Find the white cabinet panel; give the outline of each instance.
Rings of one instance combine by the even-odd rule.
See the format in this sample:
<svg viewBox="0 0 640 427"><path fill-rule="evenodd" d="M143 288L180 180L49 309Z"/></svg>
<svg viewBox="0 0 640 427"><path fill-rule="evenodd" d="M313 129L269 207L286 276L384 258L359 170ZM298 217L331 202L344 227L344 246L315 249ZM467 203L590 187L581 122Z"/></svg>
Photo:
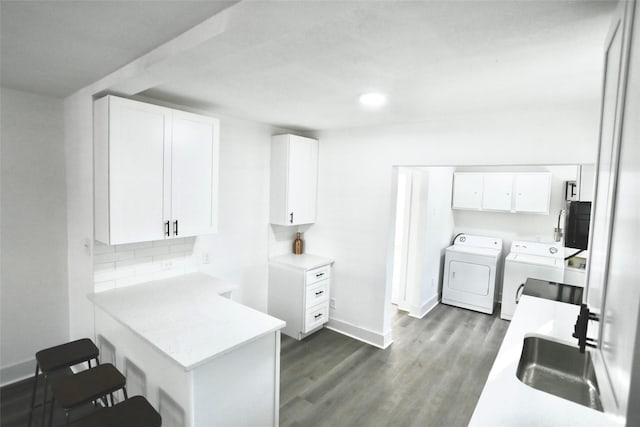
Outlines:
<svg viewBox="0 0 640 427"><path fill-rule="evenodd" d="M481 209L482 205L483 174L475 173L454 173L453 198L452 207L456 209Z"/></svg>
<svg viewBox="0 0 640 427"><path fill-rule="evenodd" d="M311 308L306 311L305 318L305 324L303 332L307 333L327 322L328 318L329 306L329 302L324 303L319 305Z"/></svg>
<svg viewBox="0 0 640 427"><path fill-rule="evenodd" d="M109 199L106 203L110 220L109 226L110 236L109 243L116 244L163 239L163 160L167 134L168 118L164 109L156 106L119 99L113 99L109 107L108 131L100 138L109 138L103 142L108 143L107 163L108 175L106 184Z"/></svg>
<svg viewBox="0 0 640 427"><path fill-rule="evenodd" d="M513 174L507 173L485 173L483 180L482 209L488 210L511 211L512 207Z"/></svg>
<svg viewBox="0 0 640 427"><path fill-rule="evenodd" d="M278 135L273 137L271 149L271 192L270 223L280 225L296 225L313 223L316 219L317 180L318 156L318 140L291 135Z"/></svg>
<svg viewBox="0 0 640 427"><path fill-rule="evenodd" d="M216 217L217 179L218 149L217 120L210 118L182 112L173 112L173 123L171 159L171 214L165 218L172 221L171 233L176 237L186 237L212 233L216 232Z"/></svg>
<svg viewBox="0 0 640 427"><path fill-rule="evenodd" d="M328 279L306 287L305 308L310 308L323 302L328 301L329 297L329 287L330 283Z"/></svg>
<svg viewBox="0 0 640 427"><path fill-rule="evenodd" d="M514 206L516 212L544 213L549 214L551 176L549 173L522 173L516 175L514 184L515 194Z"/></svg>
<svg viewBox="0 0 640 427"><path fill-rule="evenodd" d="M105 96L94 103L94 124L95 240L112 245L212 233L216 232L217 216L219 121L215 119L112 96Z"/></svg>

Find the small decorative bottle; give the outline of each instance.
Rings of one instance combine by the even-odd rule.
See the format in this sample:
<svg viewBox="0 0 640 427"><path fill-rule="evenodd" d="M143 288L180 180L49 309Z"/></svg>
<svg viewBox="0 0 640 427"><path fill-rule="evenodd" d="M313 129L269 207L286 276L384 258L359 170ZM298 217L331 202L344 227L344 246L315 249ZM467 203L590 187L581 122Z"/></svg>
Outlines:
<svg viewBox="0 0 640 427"><path fill-rule="evenodd" d="M296 238L293 243L293 253L296 254L302 254L304 249L304 242L301 238L301 234L302 233L298 232Z"/></svg>

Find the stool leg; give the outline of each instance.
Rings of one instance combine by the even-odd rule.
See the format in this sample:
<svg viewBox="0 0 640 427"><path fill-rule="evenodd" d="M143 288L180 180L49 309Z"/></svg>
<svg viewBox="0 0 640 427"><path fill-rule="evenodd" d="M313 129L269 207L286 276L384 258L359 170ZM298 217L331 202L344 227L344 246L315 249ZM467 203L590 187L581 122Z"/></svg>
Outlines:
<svg viewBox="0 0 640 427"><path fill-rule="evenodd" d="M126 387L123 387L122 389L124 397L124 400L127 400L128 398L127 394Z"/></svg>
<svg viewBox="0 0 640 427"><path fill-rule="evenodd" d="M65 426L68 427L69 425L70 414L70 410L66 410L65 412L66 420Z"/></svg>
<svg viewBox="0 0 640 427"><path fill-rule="evenodd" d="M48 381L48 374L44 373L44 395L43 402L42 419L41 426L44 427L45 423L46 413L47 395ZM51 410L52 413L53 411L53 400L51 404L52 405Z"/></svg>
<svg viewBox="0 0 640 427"><path fill-rule="evenodd" d="M49 419L49 427L51 427L53 423L54 408L55 400L55 396L52 397L50 412ZM44 409L43 412L43 422L44 424L45 413Z"/></svg>
<svg viewBox="0 0 640 427"><path fill-rule="evenodd" d="M30 409L28 423L28 427L31 427L32 420L33 416L33 412L35 403L35 399L36 395L38 378L39 369L39 365L40 364L36 363L36 368L35 372L33 390Z"/></svg>

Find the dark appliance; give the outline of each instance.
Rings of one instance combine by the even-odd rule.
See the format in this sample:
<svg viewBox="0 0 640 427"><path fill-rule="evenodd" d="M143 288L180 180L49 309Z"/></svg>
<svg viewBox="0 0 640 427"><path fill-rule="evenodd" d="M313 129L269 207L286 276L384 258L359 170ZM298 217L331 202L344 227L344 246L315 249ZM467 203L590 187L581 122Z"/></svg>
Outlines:
<svg viewBox="0 0 640 427"><path fill-rule="evenodd" d="M569 207L565 230L565 246L571 248L587 250L590 224L591 202L571 201Z"/></svg>

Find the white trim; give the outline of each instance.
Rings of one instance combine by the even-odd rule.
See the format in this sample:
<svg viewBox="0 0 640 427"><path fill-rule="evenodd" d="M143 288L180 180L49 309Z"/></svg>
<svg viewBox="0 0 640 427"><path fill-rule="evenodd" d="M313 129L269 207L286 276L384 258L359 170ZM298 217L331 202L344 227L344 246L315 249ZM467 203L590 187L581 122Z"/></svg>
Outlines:
<svg viewBox="0 0 640 427"><path fill-rule="evenodd" d="M432 310L438 305L438 295L434 295L434 296L422 304L421 308L412 307L412 309L407 316L411 317L421 319L423 318Z"/></svg>
<svg viewBox="0 0 640 427"><path fill-rule="evenodd" d="M0 368L0 386L5 386L25 379L33 376L35 371L35 366L36 362L35 359L31 359L21 362L8 366Z"/></svg>
<svg viewBox="0 0 640 427"><path fill-rule="evenodd" d="M325 327L331 330L358 340L373 346L383 349L385 349L392 344L392 331L390 330L385 333L381 333L358 326L345 321L334 319L330 319Z"/></svg>

